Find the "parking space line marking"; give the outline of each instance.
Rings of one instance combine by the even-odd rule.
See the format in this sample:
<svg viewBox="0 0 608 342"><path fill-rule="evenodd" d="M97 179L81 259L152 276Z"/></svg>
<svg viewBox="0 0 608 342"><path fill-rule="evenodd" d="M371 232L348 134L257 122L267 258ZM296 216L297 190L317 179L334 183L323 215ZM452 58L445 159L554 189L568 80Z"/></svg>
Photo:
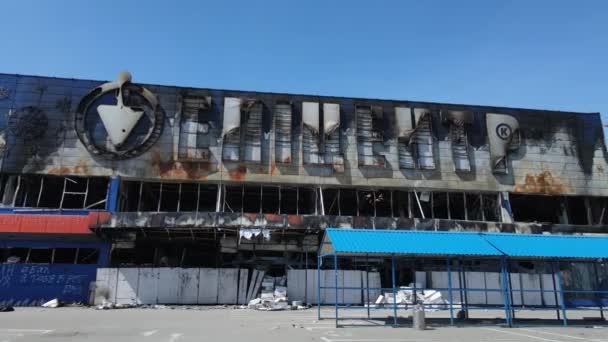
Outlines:
<svg viewBox="0 0 608 342"><path fill-rule="evenodd" d="M184 335L181 333L172 333L170 338L169 341L170 342L174 342L182 336Z"/></svg>
<svg viewBox="0 0 608 342"><path fill-rule="evenodd" d="M35 333L46 334L54 331L55 330L39 329L24 329L4 328L0 328L0 332L16 332Z"/></svg>
<svg viewBox="0 0 608 342"><path fill-rule="evenodd" d="M325 342L406 342L410 341L414 342L418 342L431 341L427 339L330 339L325 337L321 337L319 338Z"/></svg>
<svg viewBox="0 0 608 342"><path fill-rule="evenodd" d="M149 337L149 336L153 335L159 331L157 330L153 330L149 331L146 331L141 333L141 335L145 337Z"/></svg>
<svg viewBox="0 0 608 342"><path fill-rule="evenodd" d="M492 331L496 332L500 332L502 333L523 336L534 339L550 342L563 342L565 341L545 338L537 336L514 332L515 331L509 331L496 329L490 328L483 328L483 329Z"/></svg>
<svg viewBox="0 0 608 342"><path fill-rule="evenodd" d="M539 333L557 336L562 337L566 337L566 338L582 340L596 342L602 342L606 340L595 339L585 338L576 336L561 334L549 332L541 330L529 329L524 328L520 328L520 330L524 330Z"/></svg>

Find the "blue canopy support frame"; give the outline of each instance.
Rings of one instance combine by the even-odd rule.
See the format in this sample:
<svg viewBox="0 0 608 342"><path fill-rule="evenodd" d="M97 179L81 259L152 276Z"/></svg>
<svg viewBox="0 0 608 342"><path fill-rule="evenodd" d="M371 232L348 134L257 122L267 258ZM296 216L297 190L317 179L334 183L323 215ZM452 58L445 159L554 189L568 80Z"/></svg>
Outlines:
<svg viewBox="0 0 608 342"><path fill-rule="evenodd" d="M419 288L414 279L413 286L414 300L412 304L416 304L416 291L434 290L439 291L447 291L448 297L449 320L451 325L455 325L454 304L454 292L460 293L461 303L460 309L467 318L469 310L478 309L499 308L504 311L506 325L510 327L514 325L516 307L522 310L522 305L514 303L514 294L536 293L542 296L549 291L555 299L555 304L543 308L556 311L557 319L561 319L565 327L568 323L566 293L588 294L608 298L608 291L588 290L569 290L565 288L560 268L560 260L584 260L595 263L597 271L597 261L608 258L608 237L594 237L516 234L452 232L402 231L357 229L341 229L327 228L318 252L317 289L318 319L323 320L321 306L328 299L322 295L324 289L334 291L334 316L336 327L340 326L340 309L360 309L346 305L341 305L338 291L347 291L360 290L367 302L364 308L367 312L366 318L370 320L372 310L370 303L370 290L385 291L392 294L391 304L382 308L392 310L392 326L399 326L398 315L400 306L397 299L399 288L397 283L396 270L396 259L445 258L445 267L447 271L447 288ZM527 259L541 260L551 266L553 290L513 288L509 263ZM499 261L500 289L476 288L468 288L462 261L480 258ZM339 286L339 258L361 257L365 257L366 282L365 287L355 287ZM370 288L369 275L369 256L390 259L391 288L378 287ZM501 305L471 305L467 298L467 293L499 293L502 300ZM328 257L333 258L334 286L322 286L321 271L323 260ZM452 274L455 259L458 263L458 286L454 286ZM603 310L604 299L600 298L598 306L602 320L604 316ZM586 307L572 309L590 310ZM569 252L569 246L575 249Z"/></svg>

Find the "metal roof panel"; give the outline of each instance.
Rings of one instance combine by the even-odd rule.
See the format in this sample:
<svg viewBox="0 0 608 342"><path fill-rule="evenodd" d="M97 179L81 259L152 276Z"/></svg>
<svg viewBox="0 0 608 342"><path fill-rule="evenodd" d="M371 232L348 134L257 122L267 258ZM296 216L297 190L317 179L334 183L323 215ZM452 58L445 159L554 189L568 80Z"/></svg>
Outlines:
<svg viewBox="0 0 608 342"><path fill-rule="evenodd" d="M432 232L422 231L351 229L334 229L330 228L325 231L328 237L336 254L398 254L421 255L464 255L487 256L498 256L503 255L498 250L485 241L480 233L462 232Z"/></svg>
<svg viewBox="0 0 608 342"><path fill-rule="evenodd" d="M530 257L553 258L608 258L608 237L574 236L535 234L490 233L483 233L485 239L503 253L511 257Z"/></svg>

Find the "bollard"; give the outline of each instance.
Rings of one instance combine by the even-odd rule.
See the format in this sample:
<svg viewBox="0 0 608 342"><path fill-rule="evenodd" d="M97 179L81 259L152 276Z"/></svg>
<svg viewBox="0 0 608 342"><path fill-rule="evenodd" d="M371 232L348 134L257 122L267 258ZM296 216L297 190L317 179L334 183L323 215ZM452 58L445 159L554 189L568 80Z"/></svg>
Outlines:
<svg viewBox="0 0 608 342"><path fill-rule="evenodd" d="M414 307L413 312L413 328L417 330L424 330L426 329L425 316L424 306L420 304L418 304Z"/></svg>

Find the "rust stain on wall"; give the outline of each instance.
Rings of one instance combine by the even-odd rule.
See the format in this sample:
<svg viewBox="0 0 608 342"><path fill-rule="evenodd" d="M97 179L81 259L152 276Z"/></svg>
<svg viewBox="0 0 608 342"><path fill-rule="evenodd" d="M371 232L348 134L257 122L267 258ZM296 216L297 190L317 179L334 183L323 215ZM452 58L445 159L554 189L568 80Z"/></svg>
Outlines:
<svg viewBox="0 0 608 342"><path fill-rule="evenodd" d="M233 180L241 181L245 179L247 173L247 169L246 166L241 165L236 168L232 170L229 171L229 177Z"/></svg>
<svg viewBox="0 0 608 342"><path fill-rule="evenodd" d="M190 179L192 180L199 179L199 175L198 168L196 163L176 162L171 160L169 161L162 161L160 150L154 150L152 154L152 165L157 166L159 170L159 174L161 178L178 179Z"/></svg>
<svg viewBox="0 0 608 342"><path fill-rule="evenodd" d="M55 175L67 175L71 173L71 169L68 167L63 166L59 167L55 167L49 170L48 173L48 174Z"/></svg>
<svg viewBox="0 0 608 342"><path fill-rule="evenodd" d="M75 166L74 167L73 171L77 174L88 175L89 173L89 167L85 160L79 160Z"/></svg>
<svg viewBox="0 0 608 342"><path fill-rule="evenodd" d="M560 179L553 177L550 171L546 170L539 174L535 175L531 174L527 174L524 180L524 184L515 185L514 190L515 192L528 193L559 194L567 191L567 187L558 180Z"/></svg>

